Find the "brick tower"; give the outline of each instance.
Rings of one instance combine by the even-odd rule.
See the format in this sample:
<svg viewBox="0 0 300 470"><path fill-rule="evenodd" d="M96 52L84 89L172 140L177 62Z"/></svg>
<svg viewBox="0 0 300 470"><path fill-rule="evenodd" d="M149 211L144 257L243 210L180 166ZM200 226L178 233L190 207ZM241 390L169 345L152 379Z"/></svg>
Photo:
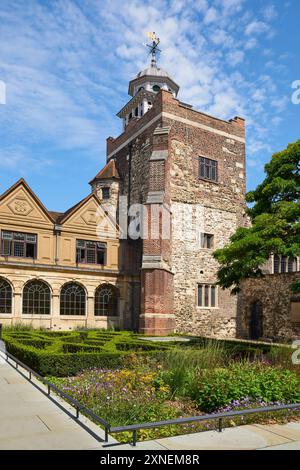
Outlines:
<svg viewBox="0 0 300 470"><path fill-rule="evenodd" d="M163 335L176 331L222 337L236 336L237 299L216 286L217 263L212 256L214 249L223 246L237 227L245 225L245 132L244 119L239 117L226 121L204 114L177 99L179 87L165 71L157 66L155 47L150 67L140 72L129 84L130 100L117 115L123 120L123 132L116 138L108 137L107 142L107 163L113 160L118 176L119 194L124 197L130 210L127 221L129 226L135 222L141 236L123 239L122 268L127 275L132 288L128 301L127 328L134 328L146 334ZM158 43L154 37L153 45ZM140 204L143 209L136 209Z"/></svg>

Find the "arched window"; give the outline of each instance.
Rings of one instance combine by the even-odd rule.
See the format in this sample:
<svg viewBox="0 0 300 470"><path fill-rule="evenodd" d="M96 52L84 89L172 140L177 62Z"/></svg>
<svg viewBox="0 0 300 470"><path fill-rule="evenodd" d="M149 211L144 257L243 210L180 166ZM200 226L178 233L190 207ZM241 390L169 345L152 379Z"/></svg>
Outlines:
<svg viewBox="0 0 300 470"><path fill-rule="evenodd" d="M11 286L5 279L1 278L0 279L0 313L12 314L12 290Z"/></svg>
<svg viewBox="0 0 300 470"><path fill-rule="evenodd" d="M259 339L259 338L263 337L263 306L261 301L259 300L258 300L253 302L250 306L250 312L249 333L249 338L255 340Z"/></svg>
<svg viewBox="0 0 300 470"><path fill-rule="evenodd" d="M288 260L288 272L293 272L297 271L297 258L295 257L289 257Z"/></svg>
<svg viewBox="0 0 300 470"><path fill-rule="evenodd" d="M279 273L280 271L280 256L278 255L274 255L273 268L273 272L275 273Z"/></svg>
<svg viewBox="0 0 300 470"><path fill-rule="evenodd" d="M287 269L287 257L285 256L281 256L281 273L285 273Z"/></svg>
<svg viewBox="0 0 300 470"><path fill-rule="evenodd" d="M84 288L80 285L76 283L68 283L63 286L61 290L60 297L60 315L85 315L86 305L86 296Z"/></svg>
<svg viewBox="0 0 300 470"><path fill-rule="evenodd" d="M40 280L33 280L26 283L23 290L23 314L33 314L48 315L50 314L51 294L49 286L44 282Z"/></svg>
<svg viewBox="0 0 300 470"><path fill-rule="evenodd" d="M104 284L99 286L96 290L95 295L95 316L118 316L118 300L119 294L117 288L108 284Z"/></svg>

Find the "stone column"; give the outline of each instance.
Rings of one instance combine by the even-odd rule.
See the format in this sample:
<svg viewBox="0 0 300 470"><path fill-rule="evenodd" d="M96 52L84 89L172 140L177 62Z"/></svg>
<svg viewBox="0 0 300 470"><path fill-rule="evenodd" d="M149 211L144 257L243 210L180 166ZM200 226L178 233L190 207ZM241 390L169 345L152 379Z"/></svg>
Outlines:
<svg viewBox="0 0 300 470"><path fill-rule="evenodd" d="M94 299L94 295L88 295L87 300L87 307L86 326L87 328L91 328L95 327L94 310L95 301Z"/></svg>
<svg viewBox="0 0 300 470"><path fill-rule="evenodd" d="M19 323L21 322L22 308L22 293L20 292L15 292L14 295L14 300L13 319L13 324Z"/></svg>
<svg viewBox="0 0 300 470"><path fill-rule="evenodd" d="M60 300L59 293L56 293L52 294L52 302L51 321L51 329L58 329L58 328L60 324Z"/></svg>

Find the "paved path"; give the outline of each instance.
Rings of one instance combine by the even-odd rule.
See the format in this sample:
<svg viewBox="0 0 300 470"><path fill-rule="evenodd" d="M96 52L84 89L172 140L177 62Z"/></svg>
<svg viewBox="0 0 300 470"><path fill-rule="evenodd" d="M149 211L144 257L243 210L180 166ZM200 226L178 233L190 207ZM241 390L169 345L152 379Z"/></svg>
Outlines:
<svg viewBox="0 0 300 470"><path fill-rule="evenodd" d="M284 450L300 450L300 423L291 423L284 425L247 425L234 428L229 428L220 433L216 431L209 431L205 432L179 436L138 443L136 449L145 450L206 450L275 450L279 449ZM127 446L118 445L112 448L118 450L127 449Z"/></svg>
<svg viewBox="0 0 300 470"><path fill-rule="evenodd" d="M101 449L103 444L90 434L58 406L54 403L11 366L0 361L0 449L8 450L15 449L44 449ZM81 418L83 425L88 423L92 431L96 431L98 436L104 437L102 430L85 418ZM58 403L63 403L65 408L74 413L74 409L60 399L55 397ZM112 438L109 442L115 442Z"/></svg>
<svg viewBox="0 0 300 470"><path fill-rule="evenodd" d="M0 449L53 449L103 449L112 451L133 449L154 450L204 450L239 449L243 450L254 449L263 449L267 450L280 449L300 449L300 423L291 423L284 425L247 425L239 427L226 429L221 433L214 431L179 436L138 443L136 447L118 444L116 440L109 438L108 446L103 443L104 432L85 417L81 417L80 421L83 426L87 426L94 435L92 435L33 385L22 375L11 366L3 362L0 357ZM73 408L57 397L57 402L70 412L74 412Z"/></svg>

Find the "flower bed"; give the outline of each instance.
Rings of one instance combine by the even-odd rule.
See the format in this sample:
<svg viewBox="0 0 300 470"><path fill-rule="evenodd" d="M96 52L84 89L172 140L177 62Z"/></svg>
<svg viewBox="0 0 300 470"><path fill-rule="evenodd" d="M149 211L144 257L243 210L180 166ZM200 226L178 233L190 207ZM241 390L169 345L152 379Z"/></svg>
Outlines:
<svg viewBox="0 0 300 470"><path fill-rule="evenodd" d="M290 371L264 364L243 362L229 365L225 368L216 368L212 370L192 368L186 371L186 382L179 382L175 370L154 360L141 361L137 356L132 355L127 358L128 365L121 369L112 370L106 369L95 369L83 372L74 377L50 379L74 397L87 406L113 426L123 426L131 424L166 420L175 418L195 416L222 411L240 410L294 402L300 402L300 380L297 375ZM217 423L213 421L170 426L139 430L139 440L156 439L162 437L214 429ZM274 412L241 416L224 420L224 427L257 422L283 422L300 417L300 411L283 410ZM126 433L116 435L118 440L125 442L132 436Z"/></svg>

